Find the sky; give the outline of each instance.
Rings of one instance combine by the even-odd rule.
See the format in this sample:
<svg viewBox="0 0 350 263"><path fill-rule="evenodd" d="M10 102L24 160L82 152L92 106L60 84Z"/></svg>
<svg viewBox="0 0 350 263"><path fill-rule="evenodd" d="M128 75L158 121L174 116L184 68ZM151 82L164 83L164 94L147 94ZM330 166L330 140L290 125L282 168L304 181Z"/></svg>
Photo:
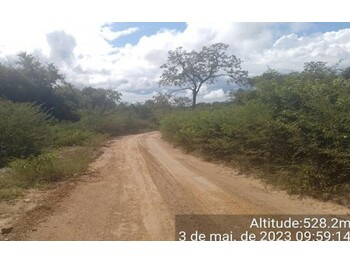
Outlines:
<svg viewBox="0 0 350 263"><path fill-rule="evenodd" d="M187 50L198 50L205 46L220 42L230 45L227 53L235 55L243 60L242 68L248 70L250 77L262 73L269 67L284 72L288 72L302 69L305 62L312 61L325 61L331 64L336 64L342 58L341 66L345 67L350 66L350 23L235 23L221 22L213 23L175 22L171 23L139 22L102 23L93 21L81 23L66 23L62 20L56 23L49 23L33 22L12 24L0 23L1 36L0 43L0 63L11 63L18 52L25 51L33 54L38 57L41 61L53 63L65 74L68 81L80 88L88 86L115 89L122 92L122 100L126 102L146 101L165 89L157 84L162 71L159 67L166 62L168 51L182 46ZM199 95L198 101L210 102L226 100L227 92L234 87L226 85L222 80L213 85L203 87Z"/></svg>

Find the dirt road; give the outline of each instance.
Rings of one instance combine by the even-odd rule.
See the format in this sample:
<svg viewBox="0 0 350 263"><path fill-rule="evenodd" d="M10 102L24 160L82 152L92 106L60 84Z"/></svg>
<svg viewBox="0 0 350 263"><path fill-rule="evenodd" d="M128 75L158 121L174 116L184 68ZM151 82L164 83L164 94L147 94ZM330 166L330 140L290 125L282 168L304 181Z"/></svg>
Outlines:
<svg viewBox="0 0 350 263"><path fill-rule="evenodd" d="M346 214L350 212L347 208L330 203L322 202L311 199L294 199L283 192L269 189L257 180L241 175L229 168L219 165L206 162L175 149L161 139L158 132L127 136L111 141L104 149L104 153L92 165L93 172L89 178L81 182L66 196L62 200L48 217L31 231L23 235L20 239L35 240L174 240L174 215L181 214L281 214L287 213L296 214Z"/></svg>

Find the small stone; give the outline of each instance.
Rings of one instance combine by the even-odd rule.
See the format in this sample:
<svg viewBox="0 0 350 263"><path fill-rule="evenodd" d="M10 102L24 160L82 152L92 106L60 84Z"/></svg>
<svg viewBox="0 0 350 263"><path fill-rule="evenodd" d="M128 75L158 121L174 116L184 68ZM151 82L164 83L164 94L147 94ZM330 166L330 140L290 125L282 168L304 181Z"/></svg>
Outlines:
<svg viewBox="0 0 350 263"><path fill-rule="evenodd" d="M1 229L1 233L4 235L11 233L14 228L15 227L6 227L8 228L3 228Z"/></svg>
<svg viewBox="0 0 350 263"><path fill-rule="evenodd" d="M5 238L4 241L9 241L9 239L7 238Z"/></svg>
<svg viewBox="0 0 350 263"><path fill-rule="evenodd" d="M30 202L32 200L28 199L25 199L22 201L26 202Z"/></svg>

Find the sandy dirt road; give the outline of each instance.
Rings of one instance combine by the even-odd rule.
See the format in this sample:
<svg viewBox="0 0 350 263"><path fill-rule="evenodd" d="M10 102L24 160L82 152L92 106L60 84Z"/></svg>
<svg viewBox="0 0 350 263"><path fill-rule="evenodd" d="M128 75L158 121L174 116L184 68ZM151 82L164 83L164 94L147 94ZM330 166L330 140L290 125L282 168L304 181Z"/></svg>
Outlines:
<svg viewBox="0 0 350 263"><path fill-rule="evenodd" d="M57 205L46 219L42 221L35 227L35 231L28 231L17 237L23 240L174 240L174 219L176 214L328 214L348 214L350 210L345 207L331 203L317 201L310 198L301 200L288 196L285 192L269 189L257 180L237 173L232 169L221 165L209 163L192 156L185 154L162 140L158 132L121 137L110 142L103 148L103 153L92 165L93 172L89 178L78 183Z"/></svg>

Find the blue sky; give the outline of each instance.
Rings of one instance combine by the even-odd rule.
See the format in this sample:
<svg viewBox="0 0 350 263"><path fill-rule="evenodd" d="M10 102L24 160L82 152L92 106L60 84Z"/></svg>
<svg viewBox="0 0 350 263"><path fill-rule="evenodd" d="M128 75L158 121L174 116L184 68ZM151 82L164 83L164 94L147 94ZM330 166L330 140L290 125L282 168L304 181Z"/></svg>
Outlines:
<svg viewBox="0 0 350 263"><path fill-rule="evenodd" d="M322 33L332 31L337 31L341 29L350 28L350 23L348 22L341 22L343 23L336 22L338 23L332 22L318 22L316 23L309 23L314 26L311 26L309 30L305 30L305 33Z"/></svg>
<svg viewBox="0 0 350 263"><path fill-rule="evenodd" d="M123 46L126 44L130 44L134 45L137 44L141 37L146 36L151 36L164 29L167 30L176 30L182 32L186 29L187 26L185 22L119 22L115 23L111 23L110 28L114 31L120 31L135 27L139 30L130 35L125 36L121 37L114 41L110 41L116 46Z"/></svg>
<svg viewBox="0 0 350 263"><path fill-rule="evenodd" d="M151 36L163 30L175 30L181 32L185 31L187 26L186 22L117 22L109 24L109 27L114 31L120 31L125 30L129 28L139 28L135 33L129 35L123 36L113 41L110 41L114 46L121 47L127 44L136 45L140 39L144 36ZM277 30L275 35L276 39L284 34L295 33L305 36L319 33L323 33L331 31L337 31L341 29L350 28L350 23L348 22L339 23L325 22L316 22L312 23L267 23Z"/></svg>
<svg viewBox="0 0 350 263"><path fill-rule="evenodd" d="M293 32L293 26L294 25L296 25L301 24L305 26L301 28L299 32L298 30L294 30L303 34L307 34L322 33L332 31L337 31L341 29L348 28L350 28L350 23L348 22L342 23L322 22L314 22L312 23L275 23L273 24L280 25L283 30L281 31L289 32Z"/></svg>
<svg viewBox="0 0 350 263"><path fill-rule="evenodd" d="M304 63L312 61L324 61L330 64L335 64L342 58L342 67L350 66L350 23L261 23L193 22L185 23L127 22L103 23L94 21L74 22L61 20L54 23L30 22L14 24L8 23L0 23L1 40L0 45L0 64L15 58L16 54L21 51L26 51L33 54L42 60L54 63L67 76L67 80L79 87L89 86L114 89L121 91L123 95L122 100L129 102L142 101L152 98L158 91L165 91L166 87L159 87L158 82L161 72L160 66L166 62L168 51L182 45L187 50L198 50L205 46L220 42L230 45L227 53L235 55L243 60L242 68L248 71L251 76L261 74L269 67L282 72L286 72L302 70ZM233 88L225 85L225 81L221 81L213 85L203 87L199 95L199 100L208 102L225 100L227 91Z"/></svg>

